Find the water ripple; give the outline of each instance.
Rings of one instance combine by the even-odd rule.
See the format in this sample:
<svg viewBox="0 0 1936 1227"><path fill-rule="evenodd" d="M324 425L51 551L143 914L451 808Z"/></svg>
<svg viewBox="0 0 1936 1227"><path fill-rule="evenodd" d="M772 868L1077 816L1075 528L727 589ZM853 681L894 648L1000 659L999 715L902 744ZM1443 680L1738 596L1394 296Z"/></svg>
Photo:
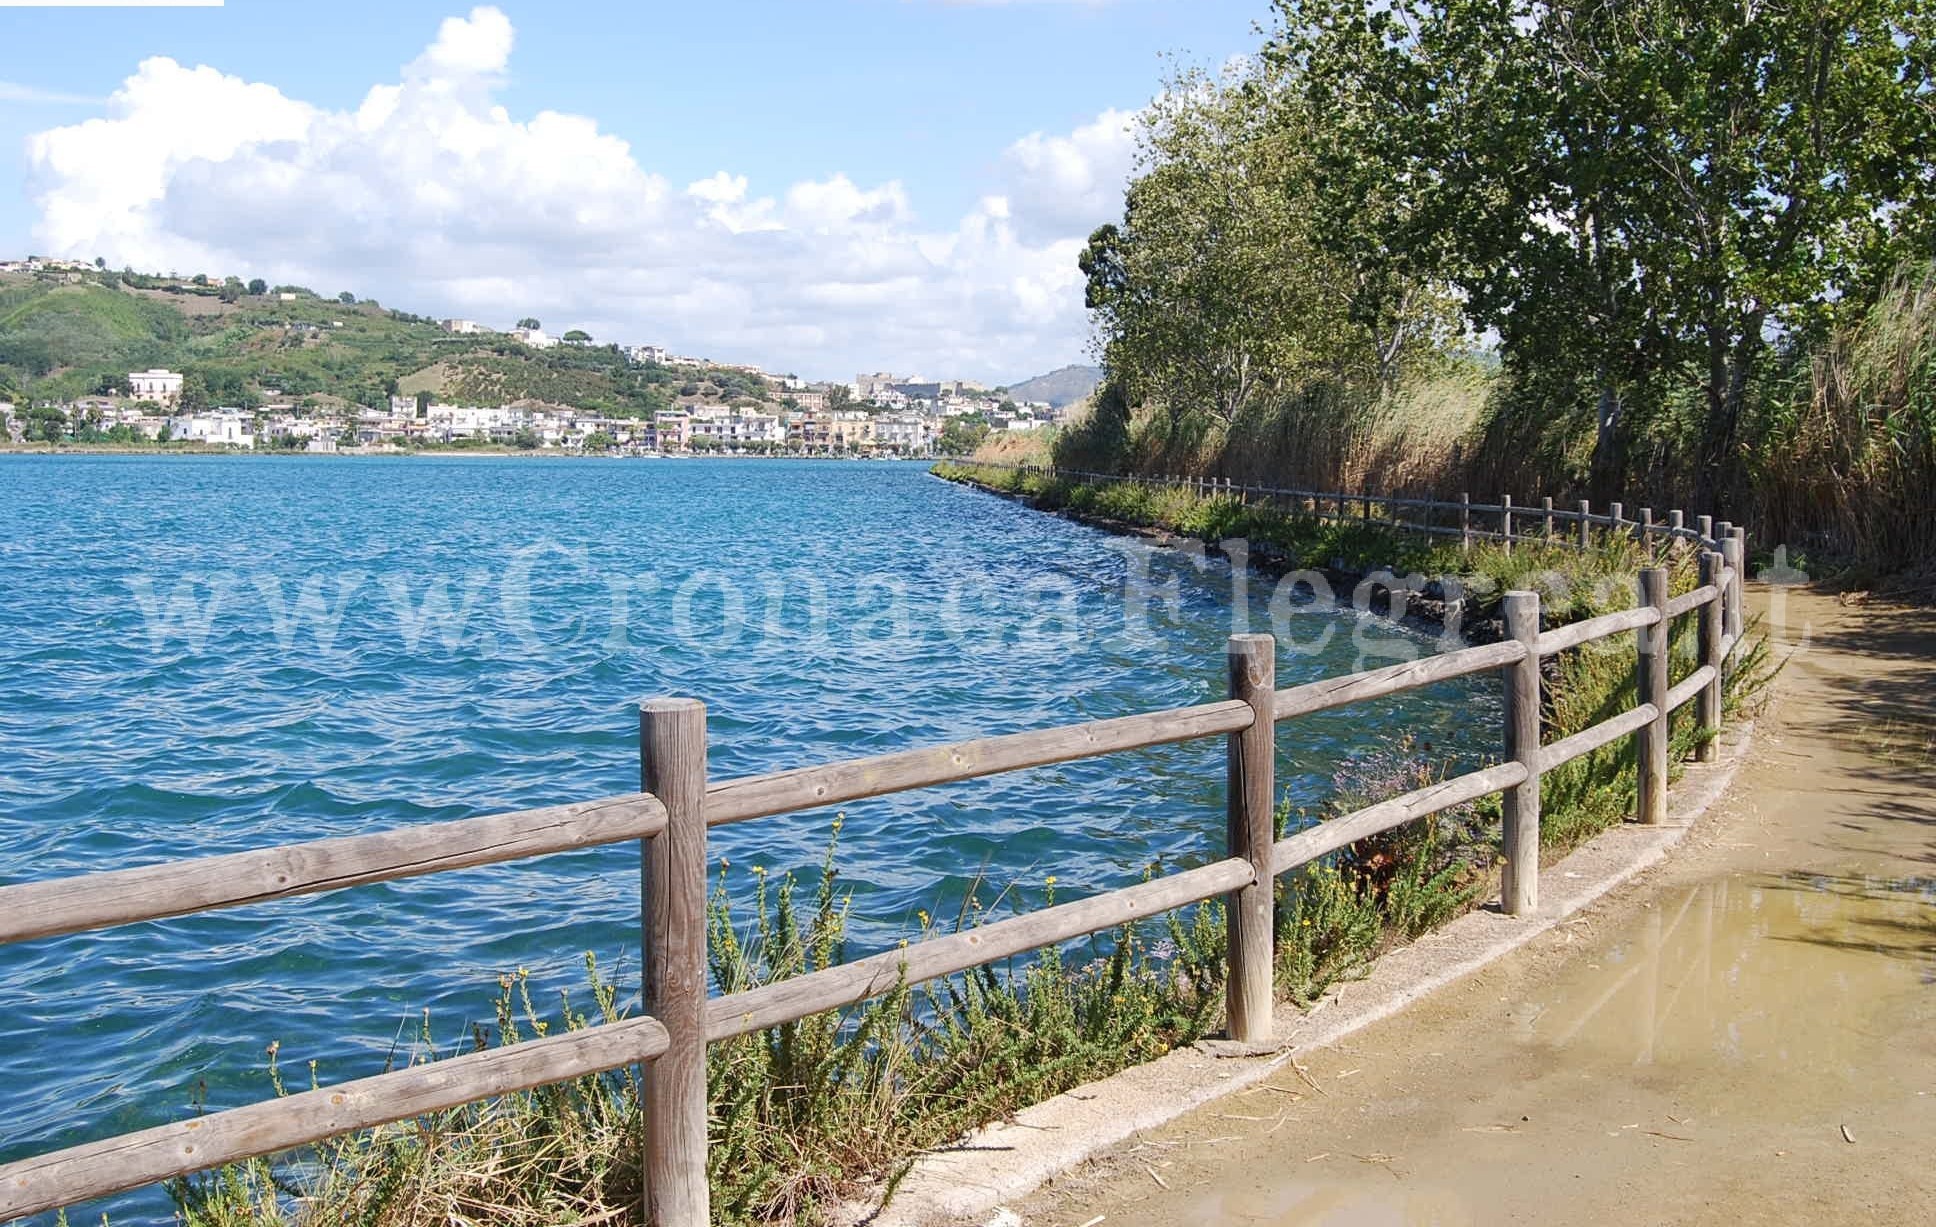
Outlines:
<svg viewBox="0 0 1936 1227"><path fill-rule="evenodd" d="M1227 574L1155 555L1151 578L1175 586L1176 618L1156 602L1145 634L1126 632L1121 597L1134 544L931 479L914 466L854 464L171 458L0 458L0 882L18 882L628 791L638 784L636 702L650 694L693 693L709 703L711 772L721 777L1220 698L1229 610ZM637 993L638 848L617 847L0 948L2 1160L180 1117L201 1093L214 1108L264 1096L267 1045L335 1080L373 1073L430 1011L433 1034L450 1043L488 1014L497 974L524 965L548 988L576 988L587 950ZM1063 898L1136 881L1150 864L1199 864L1221 848L1223 748L1207 742L1073 763L848 806L839 863L858 918L854 954L906 936L917 908L952 917L972 882L1032 907L1051 873ZM1280 735L1281 777L1294 801L1322 799L1339 756L1378 745L1400 719L1446 746L1465 746L1491 690L1463 683L1303 720ZM810 871L824 852L832 814L822 810L717 831L735 891L750 883L749 867ZM1356 664L1349 618L1313 610L1338 630L1324 650L1280 660L1283 683L1344 672ZM165 1202L148 1194L114 1204L119 1218L166 1218ZM1080 633L1032 638L1061 609ZM460 633L438 609L469 609Z"/></svg>

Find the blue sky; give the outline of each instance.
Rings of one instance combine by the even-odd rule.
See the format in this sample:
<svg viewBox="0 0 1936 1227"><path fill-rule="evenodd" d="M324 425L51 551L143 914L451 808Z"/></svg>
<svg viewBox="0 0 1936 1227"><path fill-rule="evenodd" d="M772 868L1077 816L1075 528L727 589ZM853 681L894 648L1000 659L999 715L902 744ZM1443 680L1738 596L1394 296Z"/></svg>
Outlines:
<svg viewBox="0 0 1936 1227"><path fill-rule="evenodd" d="M1080 289L1062 269L1076 241L1115 211L1128 154L1123 125L1163 84L1167 55L1209 65L1254 48L1267 0L1009 0L826 0L820 3L562 4L343 0L325 5L232 0L223 8L0 8L0 46L34 49L0 65L0 147L12 190L0 191L0 252L51 251L200 271L304 277L418 310L469 314L501 326L526 311L608 335L825 376L881 367L1007 379L1083 354ZM112 104L106 100L156 56L174 61ZM401 88L403 102L370 106L373 87ZM541 111L574 118L547 127Z"/></svg>

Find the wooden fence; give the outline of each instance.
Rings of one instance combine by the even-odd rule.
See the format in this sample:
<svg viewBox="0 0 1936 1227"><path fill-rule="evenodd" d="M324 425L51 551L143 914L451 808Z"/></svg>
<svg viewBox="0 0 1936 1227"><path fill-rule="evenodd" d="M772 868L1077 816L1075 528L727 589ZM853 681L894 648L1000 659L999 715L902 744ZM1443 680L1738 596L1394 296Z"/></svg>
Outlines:
<svg viewBox="0 0 1936 1227"><path fill-rule="evenodd" d="M645 1065L647 1220L658 1227L700 1227L708 1221L706 1046L1204 900L1228 900L1227 1032L1235 1039L1258 1043L1271 1037L1273 880L1364 838L1494 793L1503 793L1504 912L1522 916L1537 907L1541 774L1626 736L1638 743L1638 819L1664 819L1669 713L1693 700L1706 758L1720 726L1722 677L1742 636L1742 532L1725 526L1662 524L1552 509L1379 498L1389 517L1404 509L1456 514L1455 532L1522 540L1517 515L1549 534L1558 519L1577 514L1581 543L1593 528L1667 534L1699 552L1700 586L1670 599L1665 569L1644 569L1636 607L1544 631L1536 592L1507 593L1505 640L1278 690L1270 635L1233 635L1227 648L1227 700L715 782L708 780L705 707L693 698L654 699L640 707L641 791L599 800L0 888L0 943L43 938L619 842L643 842L644 1015L347 1082L64 1149L0 1166L0 1221L481 1099L632 1064ZM1227 737L1227 853L1209 864L739 992L709 997L706 953L707 831L711 827L1046 765L1216 736ZM1273 830L1275 735L1280 722L1444 681L1493 671L1505 678L1505 759L1278 839ZM1568 648L1631 633L1637 646L1638 706L1552 744L1540 741L1540 660ZM1697 667L1669 684L1669 624L1687 614L1700 616ZM1371 496L1222 487L1235 497L1318 500L1324 514L1348 514L1347 504ZM1475 527L1471 516L1496 514L1498 529Z"/></svg>
<svg viewBox="0 0 1936 1227"><path fill-rule="evenodd" d="M1548 496L1537 505L1516 503L1508 493L1494 503L1474 503L1467 493L1455 501L1368 492L1326 492L1294 488L1237 484L1233 479L1168 475L1147 476L1101 473L1048 466L986 461L960 461L964 466L1000 470L1091 484L1183 489L1204 498L1226 498L1247 504L1265 505L1315 518L1355 522L1434 535L1459 537L1465 546L1476 540L1501 541L1509 551L1516 542L1542 542L1587 547L1596 528L1650 542L1683 542L1692 547L1718 549L1737 533L1733 525L1702 514L1690 524L1680 510L1669 510L1657 521L1652 508L1640 507L1630 519L1622 502L1610 502L1604 512L1594 513L1589 500L1577 500L1572 508L1560 507Z"/></svg>

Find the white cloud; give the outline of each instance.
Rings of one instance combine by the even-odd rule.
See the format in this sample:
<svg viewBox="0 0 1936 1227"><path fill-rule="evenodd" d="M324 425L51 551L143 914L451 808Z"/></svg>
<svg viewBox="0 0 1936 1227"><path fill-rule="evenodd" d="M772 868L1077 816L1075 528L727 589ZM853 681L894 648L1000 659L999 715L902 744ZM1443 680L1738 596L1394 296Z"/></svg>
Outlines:
<svg viewBox="0 0 1936 1227"><path fill-rule="evenodd" d="M1003 155L1006 191L985 198L952 226L924 225L902 183L857 184L840 172L757 194L746 176L727 170L677 189L592 118L549 111L516 118L495 100L516 40L510 20L493 7L444 20L429 48L349 110L320 109L265 84L160 57L144 61L108 102L108 116L39 133L28 142L40 248L145 267L256 275L372 295L411 309L505 322L528 313L605 338L647 341L826 376L882 366L1003 378L1077 358L1087 331L1075 257L1089 228L1117 212L1129 154L1126 114L1112 111L1067 135L1029 134Z"/></svg>
<svg viewBox="0 0 1936 1227"><path fill-rule="evenodd" d="M1121 213L1124 190L1132 170L1136 151L1136 115L1112 108L1066 135L1034 132L1010 145L1004 158L1013 196L1032 229L1047 233L1084 232Z"/></svg>
<svg viewBox="0 0 1936 1227"><path fill-rule="evenodd" d="M11 102L34 104L76 104L97 105L106 100L101 98L64 92L10 81L0 81L0 103Z"/></svg>

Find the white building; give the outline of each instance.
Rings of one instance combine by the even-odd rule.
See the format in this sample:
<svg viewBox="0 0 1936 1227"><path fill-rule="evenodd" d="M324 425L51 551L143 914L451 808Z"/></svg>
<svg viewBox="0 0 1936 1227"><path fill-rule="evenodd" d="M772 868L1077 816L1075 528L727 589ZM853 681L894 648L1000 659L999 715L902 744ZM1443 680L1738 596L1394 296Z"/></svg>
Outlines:
<svg viewBox="0 0 1936 1227"><path fill-rule="evenodd" d="M477 438L507 441L530 424L530 417L525 411L502 407L477 407L430 404L425 411L429 432L447 441L457 438Z"/></svg>
<svg viewBox="0 0 1936 1227"><path fill-rule="evenodd" d="M873 424L875 446L908 454L924 454L932 450L935 437L932 421L926 417L909 414L877 417Z"/></svg>
<svg viewBox="0 0 1936 1227"><path fill-rule="evenodd" d="M445 333L456 334L476 334L489 331L475 321L464 319L445 319L440 321L440 326Z"/></svg>
<svg viewBox="0 0 1936 1227"><path fill-rule="evenodd" d="M157 368L129 374L128 379L132 397L137 400L145 400L172 407L178 403L183 388L184 376L179 373Z"/></svg>
<svg viewBox="0 0 1936 1227"><path fill-rule="evenodd" d="M637 365L657 364L664 365L667 360L667 352L663 347L651 345L635 345L624 347L623 351L630 362Z"/></svg>
<svg viewBox="0 0 1936 1227"><path fill-rule="evenodd" d="M717 446L734 449L758 445L783 445L787 438L786 428L777 415L734 410L729 412L712 412L691 417L688 437L704 436L710 438Z"/></svg>
<svg viewBox="0 0 1936 1227"><path fill-rule="evenodd" d="M254 449L255 445L251 418L238 410L219 410L212 413L176 416L169 419L169 432L172 440L208 445Z"/></svg>
<svg viewBox="0 0 1936 1227"><path fill-rule="evenodd" d="M538 328L516 328L508 335L534 349L548 349L559 344L558 338L553 337Z"/></svg>

